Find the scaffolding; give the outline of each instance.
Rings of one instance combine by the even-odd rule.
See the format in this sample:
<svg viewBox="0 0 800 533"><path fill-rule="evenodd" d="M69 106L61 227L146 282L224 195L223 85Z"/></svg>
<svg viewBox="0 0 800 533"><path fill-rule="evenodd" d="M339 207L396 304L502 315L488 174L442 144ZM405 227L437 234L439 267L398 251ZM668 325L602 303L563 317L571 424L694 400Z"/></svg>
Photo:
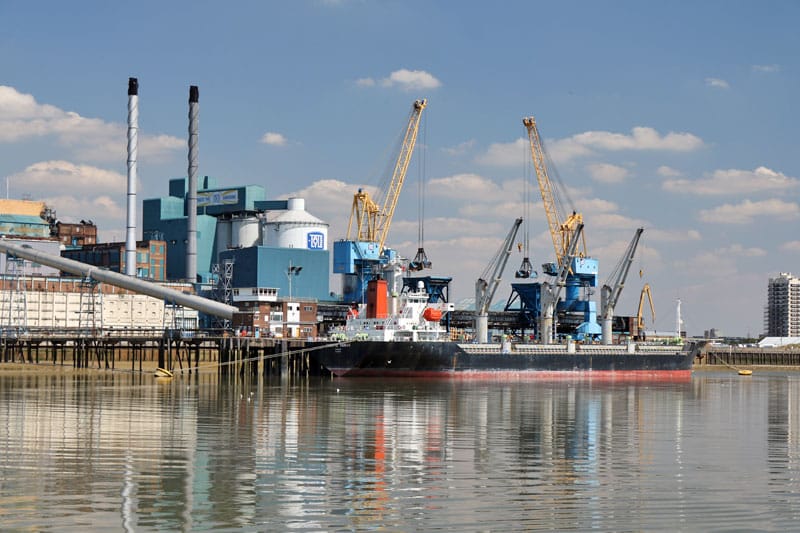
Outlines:
<svg viewBox="0 0 800 533"><path fill-rule="evenodd" d="M214 297L216 300L229 305L233 305L233 293L232 280L233 276L234 260L225 258L222 264L216 263L212 265L212 273L216 283L214 293ZM220 318L215 318L213 326L219 329L229 329L231 325L231 321Z"/></svg>
<svg viewBox="0 0 800 533"><path fill-rule="evenodd" d="M95 335L98 329L102 329L103 325L102 314L102 291L97 291L100 283L90 277L85 277L81 279L80 288L80 294L78 314L78 327L82 334L85 332L90 335Z"/></svg>
<svg viewBox="0 0 800 533"><path fill-rule="evenodd" d="M28 325L27 314L27 297L25 283L23 278L24 272L24 259L11 255L7 255L5 266L5 283L8 290L4 291L7 296L7 300L2 304L2 317L0 320L3 329L7 335L12 334L18 334L27 330Z"/></svg>

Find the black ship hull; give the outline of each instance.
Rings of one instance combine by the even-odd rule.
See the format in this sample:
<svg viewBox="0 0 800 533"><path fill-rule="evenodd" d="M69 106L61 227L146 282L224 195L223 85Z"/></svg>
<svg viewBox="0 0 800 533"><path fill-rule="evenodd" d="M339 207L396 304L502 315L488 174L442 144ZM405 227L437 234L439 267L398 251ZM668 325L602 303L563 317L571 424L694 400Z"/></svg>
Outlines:
<svg viewBox="0 0 800 533"><path fill-rule="evenodd" d="M689 351L679 350L627 351L622 348L614 350L577 350L570 353L564 346L540 347L534 350L501 350L499 345L494 347L486 346L472 347L453 342L400 342L357 341L333 345L321 346L309 353L313 360L336 376L487 378L557 378L562 377L684 379L691 376L693 356Z"/></svg>

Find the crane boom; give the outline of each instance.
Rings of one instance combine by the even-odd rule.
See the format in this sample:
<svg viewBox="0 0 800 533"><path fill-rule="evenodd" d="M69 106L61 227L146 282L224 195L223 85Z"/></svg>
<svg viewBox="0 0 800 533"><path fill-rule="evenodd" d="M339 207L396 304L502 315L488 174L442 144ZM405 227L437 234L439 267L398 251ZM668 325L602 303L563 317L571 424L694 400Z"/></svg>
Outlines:
<svg viewBox="0 0 800 533"><path fill-rule="evenodd" d="M602 329L602 339L604 344L611 344L613 335L612 326L612 322L616 306L622 291L636 252L641 235L645 229L637 228L635 234L619 262L601 289L601 307Z"/></svg>
<svg viewBox="0 0 800 533"><path fill-rule="evenodd" d="M653 321L655 323L655 310L653 302L651 290L649 284L646 283L643 287L640 296L637 314L637 325L640 335L642 335L644 331L643 307L645 296L648 298Z"/></svg>
<svg viewBox="0 0 800 533"><path fill-rule="evenodd" d="M379 243L379 250L383 250L391 223L411 158L414 151L422 112L428 103L424 98L414 102L406 127L405 132L387 189L379 194L382 198L382 203L378 204L373 200L367 191L360 189L354 196L348 228L348 240L375 242ZM355 223L355 239L351 238Z"/></svg>
<svg viewBox="0 0 800 533"><path fill-rule="evenodd" d="M575 227L574 232L569 241L569 246L565 254L564 261L559 267L555 279L553 286L546 282L542 284L542 291L541 295L543 311L540 316L540 324L539 331L542 344L550 344L552 341L553 321L555 316L555 308L560 298L561 292L566 284L567 278L570 273L570 266L577 254L577 246L584 227L581 222Z"/></svg>
<svg viewBox="0 0 800 533"><path fill-rule="evenodd" d="M523 219L518 217L514 222L506 237L498 250L492 258L480 277L476 282L476 296L475 301L476 321L475 334L479 342L485 342L488 335L488 311L497 289L502 279L503 271L512 252L516 236Z"/></svg>
<svg viewBox="0 0 800 533"><path fill-rule="evenodd" d="M576 235L575 229L578 225L583 223L582 214L574 212L566 218L560 213L551 181L548 174L545 153L534 117L524 117L523 124L527 129L532 159L548 223L549 230L552 238L557 262L559 266L563 264L572 237ZM586 255L584 240L583 245L583 255Z"/></svg>

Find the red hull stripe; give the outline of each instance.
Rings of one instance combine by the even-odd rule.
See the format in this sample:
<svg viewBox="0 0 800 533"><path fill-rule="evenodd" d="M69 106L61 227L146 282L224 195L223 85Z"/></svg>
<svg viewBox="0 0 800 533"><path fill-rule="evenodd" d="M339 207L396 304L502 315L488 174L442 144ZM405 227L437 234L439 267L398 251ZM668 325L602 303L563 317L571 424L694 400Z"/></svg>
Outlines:
<svg viewBox="0 0 800 533"><path fill-rule="evenodd" d="M691 370L612 370L566 371L488 371L481 370L451 372L443 371L394 371L388 372L382 369L355 368L353 369L331 369L333 374L338 377L395 377L428 378L463 380L499 380L503 381L524 380L581 380L614 381L660 381L683 382L691 380Z"/></svg>

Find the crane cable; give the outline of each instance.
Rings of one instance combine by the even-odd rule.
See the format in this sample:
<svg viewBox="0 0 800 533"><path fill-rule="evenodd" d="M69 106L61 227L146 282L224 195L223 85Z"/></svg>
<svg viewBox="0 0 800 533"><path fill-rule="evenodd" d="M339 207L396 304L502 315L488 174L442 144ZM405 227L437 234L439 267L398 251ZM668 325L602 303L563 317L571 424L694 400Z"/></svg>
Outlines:
<svg viewBox="0 0 800 533"><path fill-rule="evenodd" d="M549 170L548 176L551 178L551 182L553 182L558 193L553 195L556 206L556 210L560 219L558 223L563 223L570 214L576 211L574 203L566 187L561 178L557 168L553 162L549 153L545 145L545 140L541 137L539 139L546 162L546 165ZM565 199L569 207L568 211L564 209L563 199Z"/></svg>
<svg viewBox="0 0 800 533"><path fill-rule="evenodd" d="M532 161L527 147L523 142L523 150L522 152L524 165L523 184L523 210L524 226L523 231L524 247L522 251L524 252L524 257L529 257L529 248L530 244L529 237L529 227L531 204L531 186L529 182L533 181Z"/></svg>
<svg viewBox="0 0 800 533"><path fill-rule="evenodd" d="M424 234L425 212L426 173L427 143L427 121L423 116L422 123L422 131L421 154L417 157L418 169L418 249L424 249Z"/></svg>

